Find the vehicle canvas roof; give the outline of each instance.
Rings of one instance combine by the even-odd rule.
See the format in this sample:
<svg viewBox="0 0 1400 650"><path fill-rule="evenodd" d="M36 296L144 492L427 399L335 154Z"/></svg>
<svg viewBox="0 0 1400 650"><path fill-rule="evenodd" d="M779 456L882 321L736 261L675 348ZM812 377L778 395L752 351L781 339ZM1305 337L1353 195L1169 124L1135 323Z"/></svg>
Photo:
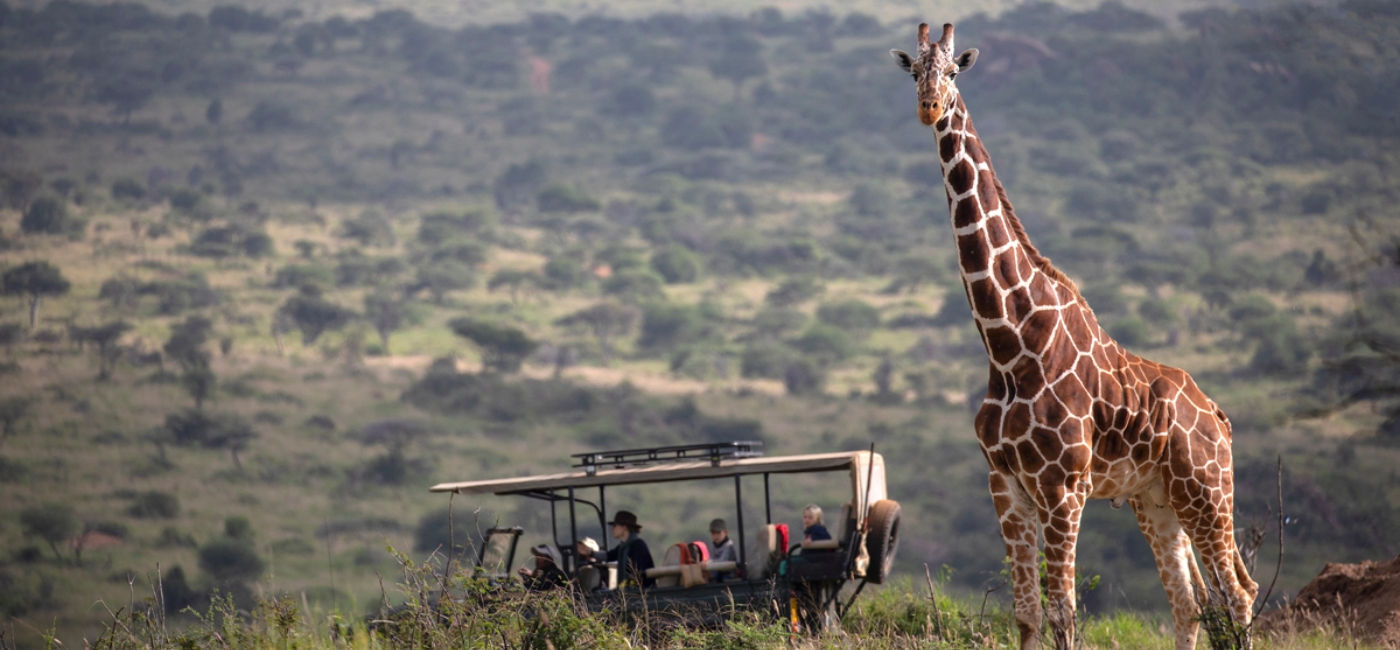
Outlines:
<svg viewBox="0 0 1400 650"><path fill-rule="evenodd" d="M572 488L653 483L775 473L794 473L850 470L857 485L864 486L862 478L871 466L872 451L849 451L817 454L786 456L668 462L618 468L599 465L595 473L580 470L571 472L501 479L442 483L430 487L431 492L454 492L460 494L485 494L508 495ZM873 453L874 499L884 498L884 466L881 454Z"/></svg>

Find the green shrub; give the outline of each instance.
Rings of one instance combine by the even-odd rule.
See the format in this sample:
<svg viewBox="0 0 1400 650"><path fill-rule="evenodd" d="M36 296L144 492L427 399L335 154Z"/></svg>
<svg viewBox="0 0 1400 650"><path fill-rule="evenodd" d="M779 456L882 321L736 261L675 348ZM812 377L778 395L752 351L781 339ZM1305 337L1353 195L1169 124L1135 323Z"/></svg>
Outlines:
<svg viewBox="0 0 1400 650"><path fill-rule="evenodd" d="M158 491L147 491L136 495L132 504L128 506L127 513L133 517L142 518L157 518L172 519L179 515L180 508L178 496L170 493Z"/></svg>
<svg viewBox="0 0 1400 650"><path fill-rule="evenodd" d="M121 200L139 200L144 198L147 192L145 186L133 179L127 178L122 178L113 182L111 189L111 194L113 198Z"/></svg>
<svg viewBox="0 0 1400 650"><path fill-rule="evenodd" d="M224 522L224 534L227 538L248 543L252 543L254 535L251 522L246 516L240 515L234 515L226 518Z"/></svg>
<svg viewBox="0 0 1400 650"><path fill-rule="evenodd" d="M219 538L211 541L201 546L198 552L200 568L217 583L243 582L256 579L264 572L265 564L252 547L245 541L226 538Z"/></svg>
<svg viewBox="0 0 1400 650"><path fill-rule="evenodd" d="M854 336L863 337L878 327L880 322L879 311L864 301L857 299L847 299L839 301L824 303L817 308L817 317L821 322L841 329Z"/></svg>
<svg viewBox="0 0 1400 650"><path fill-rule="evenodd" d="M155 545L160 548L179 547L195 548L197 543L193 536L182 532L177 528L173 526L165 526L161 530L155 541Z"/></svg>
<svg viewBox="0 0 1400 650"><path fill-rule="evenodd" d="M672 245L652 255L650 262L651 268L657 272L668 284L678 284L694 282L698 279L700 270L699 258L687 248L677 245Z"/></svg>
<svg viewBox="0 0 1400 650"><path fill-rule="evenodd" d="M86 226L84 221L70 214L64 201L60 198L49 196L41 196L33 201L24 212L20 222L21 231L27 234L43 234L66 235L75 238L80 238Z"/></svg>

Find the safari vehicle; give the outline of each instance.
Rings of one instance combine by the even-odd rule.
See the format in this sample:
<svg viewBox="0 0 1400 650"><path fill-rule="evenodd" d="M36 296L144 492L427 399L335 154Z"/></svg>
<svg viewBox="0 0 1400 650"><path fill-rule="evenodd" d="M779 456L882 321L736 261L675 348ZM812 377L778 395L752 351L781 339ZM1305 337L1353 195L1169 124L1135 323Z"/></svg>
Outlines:
<svg viewBox="0 0 1400 650"><path fill-rule="evenodd" d="M557 474L437 484L430 491L472 495L516 495L544 501L550 505L551 537L580 598L591 611L674 613L688 624L716 625L733 609L748 609L780 615L796 629L816 631L838 624L867 583L882 583L889 575L898 545L900 505L887 497L884 458L873 450L771 457L764 456L760 442L725 442L574 454L571 471ZM581 564L575 545L581 526L606 530L609 487L705 480L712 492L714 479L733 479L734 511L729 522L738 562L705 561L690 540L650 540L658 565L645 572L657 585L648 589L617 588L615 562L604 566ZM773 523L770 483L785 474L837 473L849 488L848 501L826 522L834 539L803 544L798 530L789 545L786 525ZM477 568L486 574L504 580L513 564L522 528L490 528L478 547ZM744 477L761 478L763 521L745 520L745 498L757 498L744 490ZM848 595L842 600L843 587L854 584ZM606 551L611 540L598 540Z"/></svg>

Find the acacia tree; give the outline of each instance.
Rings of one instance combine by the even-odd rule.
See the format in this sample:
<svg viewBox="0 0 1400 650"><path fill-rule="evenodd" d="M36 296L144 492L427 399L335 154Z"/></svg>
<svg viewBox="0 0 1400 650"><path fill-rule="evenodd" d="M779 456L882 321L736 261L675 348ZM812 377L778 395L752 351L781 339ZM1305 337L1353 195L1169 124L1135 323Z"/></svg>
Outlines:
<svg viewBox="0 0 1400 650"><path fill-rule="evenodd" d="M487 288L493 292L500 288L505 288L509 293L512 305L518 303L520 294L524 292L534 293L544 285L544 278L537 272L514 269L503 269L494 274L488 281Z"/></svg>
<svg viewBox="0 0 1400 650"><path fill-rule="evenodd" d="M0 400L0 442L17 432L18 423L26 417L34 403L33 397L16 396Z"/></svg>
<svg viewBox="0 0 1400 650"><path fill-rule="evenodd" d="M190 316L173 328L170 339L166 343L163 349L167 356L177 362L181 368L181 384L195 401L197 409L202 408L204 402L213 391L217 379L210 366L210 354L204 347L208 340L212 325L210 320L201 316Z"/></svg>
<svg viewBox="0 0 1400 650"><path fill-rule="evenodd" d="M67 294L71 286L70 282L64 277L59 269L44 261L34 261L6 270L0 278L0 292L4 295L25 295L29 301L29 325L31 330L35 329L40 304L43 297Z"/></svg>
<svg viewBox="0 0 1400 650"><path fill-rule="evenodd" d="M404 319L404 300L387 291L381 290L367 294L364 298L364 313L366 318L370 320L379 336L386 354L389 350L389 341L391 333L401 327Z"/></svg>
<svg viewBox="0 0 1400 650"><path fill-rule="evenodd" d="M588 331L597 341L605 365L609 364L613 351L615 338L627 335L635 326L639 319L639 312L634 308L610 302L602 302L575 312L556 321L556 325Z"/></svg>
<svg viewBox="0 0 1400 650"><path fill-rule="evenodd" d="M27 507L20 514L20 521L25 535L37 537L48 543L57 559L61 559L57 544L66 541L78 531L78 522L71 507L60 504L47 504Z"/></svg>
<svg viewBox="0 0 1400 650"><path fill-rule="evenodd" d="M290 298L279 308L279 312L285 314L297 327L301 332L304 346L313 343L323 333L340 329L350 322L355 313L325 299L318 288L313 285L304 285L298 294Z"/></svg>
<svg viewBox="0 0 1400 650"><path fill-rule="evenodd" d="M489 322L462 317L449 321L449 327L458 335L474 343L481 351L483 371L495 371L505 373L519 371L525 357L535 350L539 343L529 338L523 331L513 327L497 325Z"/></svg>
<svg viewBox="0 0 1400 650"><path fill-rule="evenodd" d="M131 324L121 320L116 320L89 330L86 338L96 344L99 361L99 370L98 381L104 381L108 380L120 354L120 349L117 344L121 336L132 328Z"/></svg>
<svg viewBox="0 0 1400 650"><path fill-rule="evenodd" d="M380 483L393 485L402 483L409 475L413 463L408 460L406 453L408 447L428 434L430 430L421 422L396 418L376 421L365 426L357 436L362 444L369 446L382 446L386 453L371 460L367 465L364 472L365 477Z"/></svg>

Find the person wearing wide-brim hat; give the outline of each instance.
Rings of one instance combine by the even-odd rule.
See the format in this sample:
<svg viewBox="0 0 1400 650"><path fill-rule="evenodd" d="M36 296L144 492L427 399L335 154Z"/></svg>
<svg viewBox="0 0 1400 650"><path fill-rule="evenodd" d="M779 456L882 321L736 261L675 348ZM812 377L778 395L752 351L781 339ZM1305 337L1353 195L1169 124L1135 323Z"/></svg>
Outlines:
<svg viewBox="0 0 1400 650"><path fill-rule="evenodd" d="M539 544L529 549L536 565L533 570L524 566L520 567L519 572L527 589L534 591L542 591L564 586L568 583L568 577L561 568L562 562L562 557L559 551L551 544Z"/></svg>
<svg viewBox="0 0 1400 650"><path fill-rule="evenodd" d="M654 585L654 579L645 577L646 570L654 567L654 562L646 542L638 534L642 528L633 512L619 509L608 523L612 537L621 543L605 552L599 551L592 551L580 543L578 549L579 554L586 556L590 555L597 561L618 562L618 587L638 585L642 587L650 587Z"/></svg>

